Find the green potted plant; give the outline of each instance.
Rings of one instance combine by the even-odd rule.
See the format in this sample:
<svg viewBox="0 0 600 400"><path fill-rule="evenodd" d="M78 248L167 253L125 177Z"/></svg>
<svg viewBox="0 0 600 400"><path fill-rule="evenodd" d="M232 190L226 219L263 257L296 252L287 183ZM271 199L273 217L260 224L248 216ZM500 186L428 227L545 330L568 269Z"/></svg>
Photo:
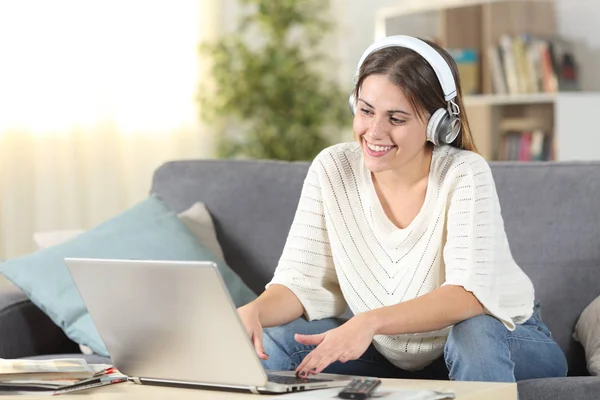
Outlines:
<svg viewBox="0 0 600 400"><path fill-rule="evenodd" d="M296 160L310 160L330 143L331 132L339 131L351 121L347 103L347 94L332 81L327 80L323 72L333 62L322 49L321 42L334 27L327 17L329 6L328 0L239 0L240 4L247 7L252 11L242 16L237 31L224 36L215 43L204 43L201 48L211 59L209 83L201 85L198 97L202 119L218 128L219 134L217 141L219 156L263 159ZM248 38L257 33L259 43L249 43Z"/></svg>

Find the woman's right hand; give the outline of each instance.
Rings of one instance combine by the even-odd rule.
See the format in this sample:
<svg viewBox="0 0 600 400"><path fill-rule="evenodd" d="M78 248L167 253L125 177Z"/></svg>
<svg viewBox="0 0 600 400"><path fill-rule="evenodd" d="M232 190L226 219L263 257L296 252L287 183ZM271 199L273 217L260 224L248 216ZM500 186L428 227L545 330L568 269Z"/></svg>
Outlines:
<svg viewBox="0 0 600 400"><path fill-rule="evenodd" d="M263 333L263 329L259 317L258 308L252 303L250 303L238 308L238 313L254 346L259 358L263 360L267 360L268 356L265 352L262 339Z"/></svg>

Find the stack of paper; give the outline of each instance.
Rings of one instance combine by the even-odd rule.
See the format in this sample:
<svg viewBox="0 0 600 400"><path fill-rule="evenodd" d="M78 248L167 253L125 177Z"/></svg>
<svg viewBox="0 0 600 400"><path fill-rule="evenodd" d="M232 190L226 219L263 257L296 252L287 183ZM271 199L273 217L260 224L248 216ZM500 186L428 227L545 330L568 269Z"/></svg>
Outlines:
<svg viewBox="0 0 600 400"><path fill-rule="evenodd" d="M74 358L72 359L32 360L20 359L16 360L8 359L0 359L0 394L18 394L33 393L54 395L127 381L127 377L121 374L109 364L88 364L84 359Z"/></svg>

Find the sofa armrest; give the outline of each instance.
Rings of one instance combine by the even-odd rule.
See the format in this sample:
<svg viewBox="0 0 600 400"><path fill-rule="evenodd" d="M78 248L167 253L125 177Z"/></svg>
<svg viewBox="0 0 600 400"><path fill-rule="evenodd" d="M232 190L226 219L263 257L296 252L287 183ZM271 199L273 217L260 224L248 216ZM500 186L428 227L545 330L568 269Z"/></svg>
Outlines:
<svg viewBox="0 0 600 400"><path fill-rule="evenodd" d="M30 301L24 292L12 284L0 285L0 358L20 358L40 355L70 353L80 353L79 349L52 320Z"/></svg>

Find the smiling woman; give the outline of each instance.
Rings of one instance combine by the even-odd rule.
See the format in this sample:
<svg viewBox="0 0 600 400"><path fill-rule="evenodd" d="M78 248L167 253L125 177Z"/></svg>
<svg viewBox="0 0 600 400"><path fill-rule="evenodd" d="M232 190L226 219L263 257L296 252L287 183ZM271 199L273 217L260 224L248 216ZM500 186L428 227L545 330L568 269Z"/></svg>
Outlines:
<svg viewBox="0 0 600 400"><path fill-rule="evenodd" d="M436 44L405 36L388 36L366 49L358 65L355 89L349 100L354 114L355 143L341 143L323 150L313 161L306 176L296 214L274 276L259 298L238 310L265 368L295 370L301 378L324 372L399 378L431 376L456 380L512 382L523 379L566 375L566 359L540 317L531 280L514 260L507 239L493 176L487 161L475 151L463 109L457 68L451 56ZM346 320L340 317L348 307L354 316Z"/></svg>
<svg viewBox="0 0 600 400"><path fill-rule="evenodd" d="M147 195L152 171L167 159L212 156L212 146L206 131L198 124L195 94L202 61L198 57L197 45L217 27L214 2L195 1L91 0L23 0L0 2L0 52L2 59L0 73L0 258L11 258L34 250L32 236L35 231L88 228L127 208Z"/></svg>

